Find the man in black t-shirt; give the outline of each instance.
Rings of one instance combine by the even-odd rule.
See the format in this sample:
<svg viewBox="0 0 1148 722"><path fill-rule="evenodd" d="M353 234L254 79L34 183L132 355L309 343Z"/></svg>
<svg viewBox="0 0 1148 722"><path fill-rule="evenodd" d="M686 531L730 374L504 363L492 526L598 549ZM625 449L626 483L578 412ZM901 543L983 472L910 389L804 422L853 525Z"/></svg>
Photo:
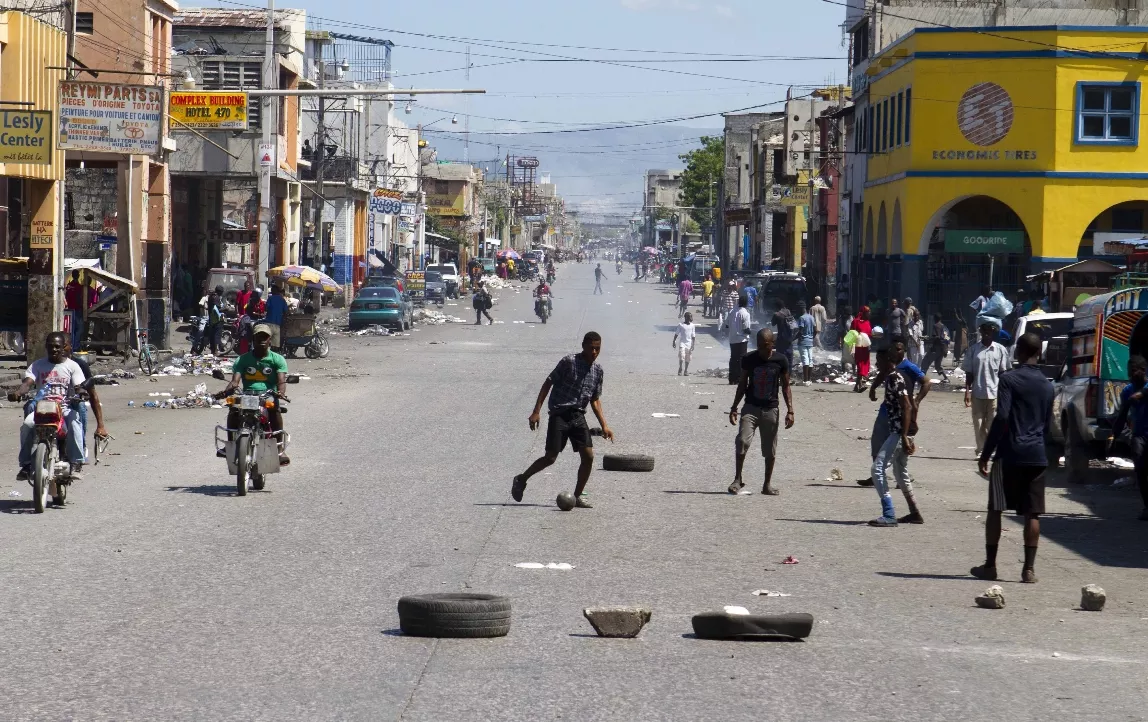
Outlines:
<svg viewBox="0 0 1148 722"><path fill-rule="evenodd" d="M790 362L789 357L774 351L775 339L773 331L767 328L758 332L756 351L743 357L741 361L741 376L729 415L730 425L738 425L738 405L744 396L746 404L742 407L739 429L735 444L735 479L727 489L730 494L740 494L743 488L742 474L745 458L751 445L755 431L760 431L762 455L765 461L765 470L762 494L776 496L779 492L771 485L776 453L776 443L779 424L779 391L786 404L785 428L791 428L795 422L789 378Z"/></svg>

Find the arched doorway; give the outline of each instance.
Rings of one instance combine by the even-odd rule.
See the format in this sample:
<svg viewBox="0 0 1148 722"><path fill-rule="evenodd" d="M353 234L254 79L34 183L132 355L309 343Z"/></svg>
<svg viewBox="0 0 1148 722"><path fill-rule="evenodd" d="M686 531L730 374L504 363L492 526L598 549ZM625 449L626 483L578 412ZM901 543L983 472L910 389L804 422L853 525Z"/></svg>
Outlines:
<svg viewBox="0 0 1148 722"><path fill-rule="evenodd" d="M1077 256L1080 259L1108 256L1104 250L1104 243L1130 237L1143 237L1148 231L1148 200L1134 200L1116 204L1099 213L1089 224L1082 234ZM1120 264L1121 260L1111 260Z"/></svg>
<svg viewBox="0 0 1148 722"><path fill-rule="evenodd" d="M926 312L941 312L948 323L960 316L973 328L975 314L969 306L987 284L1013 300L1024 284L1032 245L1023 223L1013 209L1003 202L989 196L971 196L952 200L936 212L924 232L928 240L926 270ZM1004 248L992 253L968 252L980 246L962 244L962 239L984 236L1002 239Z"/></svg>

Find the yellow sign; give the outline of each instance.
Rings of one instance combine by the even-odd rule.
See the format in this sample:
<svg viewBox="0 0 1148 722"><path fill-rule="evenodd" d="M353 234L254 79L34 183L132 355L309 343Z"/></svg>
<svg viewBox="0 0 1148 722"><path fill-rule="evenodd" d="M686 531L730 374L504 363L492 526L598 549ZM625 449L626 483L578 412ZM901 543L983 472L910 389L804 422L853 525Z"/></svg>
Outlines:
<svg viewBox="0 0 1148 722"><path fill-rule="evenodd" d="M809 185L798 185L781 187L781 204L784 206L807 206L810 202L811 195Z"/></svg>
<svg viewBox="0 0 1148 722"><path fill-rule="evenodd" d="M173 122L174 130L188 127L198 129L246 130L248 126L248 95L244 92L212 91L195 91L193 92L171 92L168 97L168 112Z"/></svg>
<svg viewBox="0 0 1148 722"><path fill-rule="evenodd" d="M52 113L46 111L0 110L0 163L11 163L41 165L50 165L52 148Z"/></svg>
<svg viewBox="0 0 1148 722"><path fill-rule="evenodd" d="M466 216L465 209L464 182L452 182L438 181L433 184L434 192L427 192L426 199L427 213L439 216Z"/></svg>
<svg viewBox="0 0 1148 722"><path fill-rule="evenodd" d="M46 248L50 249L54 247L54 232L55 222L51 220L33 220L31 226L30 243L30 247L34 249L42 248Z"/></svg>

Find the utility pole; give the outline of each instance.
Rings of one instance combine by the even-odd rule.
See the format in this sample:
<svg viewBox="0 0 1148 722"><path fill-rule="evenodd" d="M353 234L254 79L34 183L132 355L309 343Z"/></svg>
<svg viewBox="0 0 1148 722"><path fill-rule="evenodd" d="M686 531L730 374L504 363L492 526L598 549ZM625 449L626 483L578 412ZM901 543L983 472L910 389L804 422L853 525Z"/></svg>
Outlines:
<svg viewBox="0 0 1148 722"><path fill-rule="evenodd" d="M328 256L323 225L323 213L325 204L324 161L326 155L325 138L326 131L325 124L325 98L319 94L317 112L317 134L313 160L313 167L318 197L315 201L313 216L318 259L312 259L312 263L316 265L322 265ZM317 45L320 57L318 63L320 90L325 89L325 44L320 41ZM333 269L327 269L329 273Z"/></svg>
<svg viewBox="0 0 1148 722"><path fill-rule="evenodd" d="M274 142L277 129L274 110L275 100L273 96L266 96L263 101L263 110L260 120L262 125L261 134L263 149L274 148L271 154L271 166L264 166L260 157L259 176L259 192L260 202L258 212L258 240L255 247L253 262L256 279L266 276L266 271L270 266L270 238L272 214L271 187L271 178L278 164L278 144ZM261 86L265 89L277 88L277 64L275 60L275 9L274 0L268 0L267 21L263 74Z"/></svg>

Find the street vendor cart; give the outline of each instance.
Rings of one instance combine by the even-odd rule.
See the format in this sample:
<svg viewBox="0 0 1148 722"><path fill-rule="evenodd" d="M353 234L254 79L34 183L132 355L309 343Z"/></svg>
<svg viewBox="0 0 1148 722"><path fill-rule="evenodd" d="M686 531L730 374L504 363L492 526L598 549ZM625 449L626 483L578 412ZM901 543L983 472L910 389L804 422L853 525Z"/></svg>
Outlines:
<svg viewBox="0 0 1148 722"><path fill-rule="evenodd" d="M135 308L135 297L140 289L135 282L98 268L85 268L84 273L96 278L105 288L98 301L83 313L81 329L81 347L93 352L127 355L136 342L132 331Z"/></svg>

